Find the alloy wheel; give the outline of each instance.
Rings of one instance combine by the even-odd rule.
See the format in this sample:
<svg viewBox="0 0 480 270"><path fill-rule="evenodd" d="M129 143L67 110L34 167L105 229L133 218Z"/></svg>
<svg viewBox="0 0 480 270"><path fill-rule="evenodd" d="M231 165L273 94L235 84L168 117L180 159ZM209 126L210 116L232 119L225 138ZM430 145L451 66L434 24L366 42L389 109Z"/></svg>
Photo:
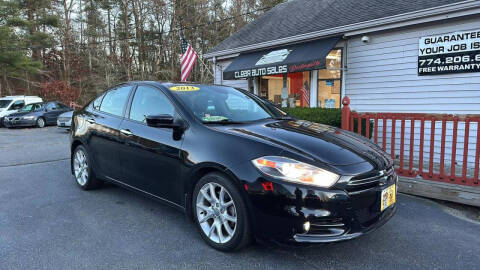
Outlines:
<svg viewBox="0 0 480 270"><path fill-rule="evenodd" d="M73 163L74 171L75 178L79 185L83 186L87 183L88 175L88 165L87 158L83 150L79 149L75 152Z"/></svg>
<svg viewBox="0 0 480 270"><path fill-rule="evenodd" d="M196 201L196 212L199 224L204 234L212 241L216 243L223 244L231 240L235 233L237 225L237 213L233 199L225 187L217 183L210 182L205 184L198 193Z"/></svg>
<svg viewBox="0 0 480 270"><path fill-rule="evenodd" d="M44 122L43 118L39 118L37 121L37 123L38 127L43 128L45 125L45 120Z"/></svg>

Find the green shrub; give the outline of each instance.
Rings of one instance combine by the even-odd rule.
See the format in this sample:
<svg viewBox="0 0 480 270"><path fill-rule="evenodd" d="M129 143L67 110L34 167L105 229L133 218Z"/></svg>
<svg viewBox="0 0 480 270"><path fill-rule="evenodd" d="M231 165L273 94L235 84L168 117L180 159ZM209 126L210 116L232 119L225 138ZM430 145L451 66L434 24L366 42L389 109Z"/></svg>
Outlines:
<svg viewBox="0 0 480 270"><path fill-rule="evenodd" d="M298 107L296 108L282 108L282 110L286 112L292 116L299 119L313 122L337 127L341 127L341 109L336 109L314 108L302 108Z"/></svg>

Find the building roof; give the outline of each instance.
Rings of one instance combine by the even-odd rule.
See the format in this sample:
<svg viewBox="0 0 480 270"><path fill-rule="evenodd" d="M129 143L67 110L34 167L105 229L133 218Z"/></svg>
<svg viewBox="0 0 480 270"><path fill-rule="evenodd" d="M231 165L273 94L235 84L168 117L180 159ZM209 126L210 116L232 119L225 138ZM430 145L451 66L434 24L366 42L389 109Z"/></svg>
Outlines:
<svg viewBox="0 0 480 270"><path fill-rule="evenodd" d="M462 0L354 0L290 0L273 8L260 17L245 26L237 32L223 41L215 47L208 53L209 55L216 54L222 51L229 50L255 44L287 38L322 30L364 22L437 7L462 2L470 2Z"/></svg>

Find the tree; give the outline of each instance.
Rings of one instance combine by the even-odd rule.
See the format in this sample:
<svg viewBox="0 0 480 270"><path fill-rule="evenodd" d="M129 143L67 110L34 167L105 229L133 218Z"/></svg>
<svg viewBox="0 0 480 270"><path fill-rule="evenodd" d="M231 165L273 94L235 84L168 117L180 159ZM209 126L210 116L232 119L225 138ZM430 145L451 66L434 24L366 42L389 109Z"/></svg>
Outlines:
<svg viewBox="0 0 480 270"><path fill-rule="evenodd" d="M42 49L51 48L55 45L55 41L52 35L48 32L50 29L58 27L59 22L58 17L50 14L51 8L51 0L17 0L18 5L23 16L25 18L23 23L17 26L22 25L27 31L27 35L25 38L29 41L28 45L32 51L32 58L40 61Z"/></svg>
<svg viewBox="0 0 480 270"><path fill-rule="evenodd" d="M213 47L276 4L283 2L279 0L86 0L0 0L0 92L17 93L27 92L40 94L46 97L57 96L65 101L86 102L98 93L122 81L135 80L179 80L181 47L180 36L185 37L201 57ZM214 78L198 60L188 80L202 82L211 82ZM68 90L77 94L68 95Z"/></svg>
<svg viewBox="0 0 480 270"><path fill-rule="evenodd" d="M4 1L0 1L0 23L0 69L2 77L0 85L0 96L2 96L5 91L13 95L13 89L12 84L16 83L19 81L28 82L28 73L39 73L42 66L41 63L28 55L29 50L28 45L32 45L32 40L35 40L32 35L25 34L20 31L15 31L15 29L23 29L29 26L28 22L21 17L21 7L18 2Z"/></svg>

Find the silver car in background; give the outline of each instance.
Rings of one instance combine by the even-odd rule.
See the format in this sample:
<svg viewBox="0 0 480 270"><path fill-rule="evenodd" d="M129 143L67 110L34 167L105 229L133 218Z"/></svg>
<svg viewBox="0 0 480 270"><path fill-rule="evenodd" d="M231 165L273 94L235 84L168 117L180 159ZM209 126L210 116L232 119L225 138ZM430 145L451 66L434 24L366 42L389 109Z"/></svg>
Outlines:
<svg viewBox="0 0 480 270"><path fill-rule="evenodd" d="M59 117L57 119L57 127L60 128L68 130L70 129L72 121L72 116L74 111L69 111L59 115Z"/></svg>

